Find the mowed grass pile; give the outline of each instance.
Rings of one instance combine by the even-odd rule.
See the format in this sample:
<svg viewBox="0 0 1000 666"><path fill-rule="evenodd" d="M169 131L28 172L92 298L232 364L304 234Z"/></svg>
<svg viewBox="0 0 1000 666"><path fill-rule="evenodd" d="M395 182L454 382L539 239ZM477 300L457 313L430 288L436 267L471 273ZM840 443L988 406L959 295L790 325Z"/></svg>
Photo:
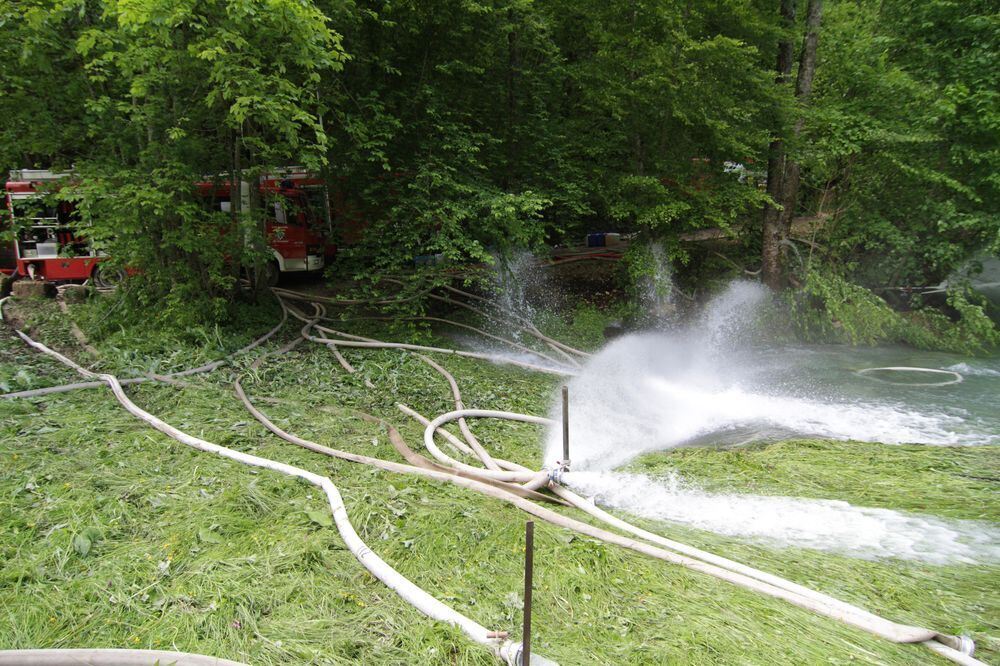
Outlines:
<svg viewBox="0 0 1000 666"><path fill-rule="evenodd" d="M194 651L256 664L491 664L492 657L451 628L429 621L368 574L344 548L319 491L308 484L186 448L142 424L121 409L105 388L0 404L0 647L138 647ZM397 351L345 351L359 373L348 377L325 348L305 344L249 373L249 358L178 387L151 383L127 389L137 404L183 430L211 441L328 475L339 486L356 529L373 549L416 584L490 628L520 632L524 513L470 491L318 456L273 437L248 415L231 390L233 374L241 371L248 393L281 427L323 444L398 461L383 429L356 418L359 409L396 422L413 448L420 448L420 429L395 410L400 401L430 416L453 408L445 380L411 355ZM536 527L535 650L564 664L691 664L934 663L940 660L920 646L899 646L719 581L540 523ZM887 446L812 441L781 443L738 451L688 449L636 461L654 471L670 468L706 486L735 491L826 497L944 516L996 520L996 450ZM673 525L645 523L662 533L792 578L896 619L974 636L986 661L1000 659L998 635L1000 569L991 565L936 566L891 560L865 561L806 550L757 545ZM134 338L126 329L100 340L101 360L89 359L73 342L51 305L16 306L40 340L62 347L75 358L127 377L139 371L180 369L237 348L269 327L261 315L256 329L208 336L201 345ZM458 379L468 406L545 414L558 385L554 378L463 358L438 358ZM77 380L75 376L4 331L0 339L0 379L10 391ZM479 421L472 426L492 452L531 466L540 464L539 432L529 425ZM292 322L264 352L298 335Z"/></svg>

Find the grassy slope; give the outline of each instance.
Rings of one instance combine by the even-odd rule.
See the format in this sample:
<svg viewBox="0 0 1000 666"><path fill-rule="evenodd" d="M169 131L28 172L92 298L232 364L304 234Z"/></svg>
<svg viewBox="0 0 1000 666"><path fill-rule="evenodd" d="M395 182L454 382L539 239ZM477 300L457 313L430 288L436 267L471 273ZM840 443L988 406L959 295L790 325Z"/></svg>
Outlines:
<svg viewBox="0 0 1000 666"><path fill-rule="evenodd" d="M261 664L308 663L493 663L455 631L430 622L369 576L344 548L335 529L318 524L309 515L324 511L321 495L311 486L184 448L135 421L102 388L0 406L0 647L132 646L185 649ZM723 583L540 524L536 533L535 649L565 664L729 663L929 663L935 658L919 646L892 646L865 634ZM232 369L192 379L186 389L150 384L129 389L137 403L175 425L209 440L327 474L340 486L356 529L380 555L421 586L487 626L518 631L524 513L470 492L320 457L272 438L241 408L230 387ZM896 447L808 441L735 451L687 450L645 458L636 465L659 469L669 466L711 487L838 498L866 505L919 510L944 516L997 518L996 484L969 477L996 477L997 450ZM892 561L868 562L805 550L772 549L677 526L655 525L659 531L810 584L897 619L974 635L986 660L1000 657L998 567L940 567ZM397 460L381 428L355 419L350 410L362 408L405 425L404 434L416 449L420 432L394 410L400 400L429 415L451 408L445 381L413 358L397 352L347 352L362 374L377 385L374 392L342 372L325 349L303 346L244 381L248 391L281 426L322 443ZM458 358L440 360L457 375L469 406L544 413L555 384L551 378ZM14 390L75 380L72 374L5 334L0 339L0 380ZM480 422L473 427L492 451L526 464L538 465L537 434L531 426ZM122 333L101 347L107 369L140 368L151 356L117 352L135 343ZM46 308L34 313L42 340L69 346L67 332ZM157 368L189 366L219 350L182 347ZM74 549L74 536L87 533L94 541L85 557ZM909 459L930 454L914 472ZM594 331L575 331L581 344ZM891 480L912 470L900 484Z"/></svg>

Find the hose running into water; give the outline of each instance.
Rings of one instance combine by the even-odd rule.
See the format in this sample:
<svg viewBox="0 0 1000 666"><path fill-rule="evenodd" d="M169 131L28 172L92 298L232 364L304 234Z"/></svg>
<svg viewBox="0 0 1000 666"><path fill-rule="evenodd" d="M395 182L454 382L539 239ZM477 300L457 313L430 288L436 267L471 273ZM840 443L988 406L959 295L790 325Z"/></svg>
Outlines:
<svg viewBox="0 0 1000 666"><path fill-rule="evenodd" d="M779 577L643 530L605 512L559 483L558 474L542 470L552 478L548 487L559 496L598 519L669 550L636 547L636 542L622 542L620 537L610 541L605 533L597 537L728 581L746 588L788 601L803 608L849 624L896 643L921 643L957 663L982 664L971 657L975 645L966 637L957 637L914 626L898 624L840 600ZM457 468L469 467L451 459L434 445L433 437L438 428L450 421L465 417L495 418L547 425L553 422L549 419L510 412L466 409L448 412L430 421L424 430L424 443L433 456ZM563 519L556 524L569 525Z"/></svg>
<svg viewBox="0 0 1000 666"><path fill-rule="evenodd" d="M507 501L535 516L586 535L698 571L830 617L898 643L921 642L940 655L960 664L983 664L971 656L972 646L968 638L941 634L928 629L897 624L839 600L781 578L642 530L601 510L558 483L561 469L532 471L517 464L495 461L483 447L464 446L464 450L480 457L487 469L477 468L450 458L434 444L434 433L448 433L441 426L450 421L467 418L497 418L546 425L552 422L542 417L492 410L464 409L455 379L438 366L452 387L457 409L425 422L424 446L450 473L339 452L280 431L251 405L237 379L235 387L245 406L275 434L313 450L392 471L416 474L446 481ZM63 362L87 378L96 378L110 387L116 398L130 413L181 443L250 465L262 467L307 480L325 491L341 537L360 562L398 594L427 615L460 627L472 640L489 646L498 656L512 664L519 662L520 646L509 641L500 642L494 633L453 610L410 582L368 549L350 524L339 492L330 479L286 464L234 451L184 433L135 406L125 395L120 382L113 375L93 373L16 330L25 343ZM303 327L300 337L328 346L337 354L336 347L390 348L455 354L455 350L373 341L317 326L314 318ZM610 525L636 535L648 544L561 515L526 499L523 493L546 487L562 499ZM344 339L333 339L309 335L309 330L313 327ZM398 447L406 448L399 433L390 427L390 436ZM524 491L513 493L510 483L525 483ZM514 363L535 371L552 372L530 364ZM495 360L485 355L466 353L458 355ZM289 310L279 296L285 319ZM349 371L350 364L341 355L341 364ZM314 305L318 317L324 314L320 306ZM472 435L467 424L462 435ZM494 470L485 460L493 460Z"/></svg>
<svg viewBox="0 0 1000 666"><path fill-rule="evenodd" d="M944 370L928 368L905 366L887 366L866 368L856 371L857 374L877 382L901 386L928 387L937 387L953 385L963 382L964 378L960 373L950 370ZM951 378L936 382L897 382L880 378L872 374L879 372L890 372L918 374L944 375Z"/></svg>
<svg viewBox="0 0 1000 666"><path fill-rule="evenodd" d="M642 543L601 530L594 534L592 526L568 519L550 510L537 507L545 516L528 509L529 513L559 525L668 561L708 574L754 591L785 600L795 605L864 630L896 643L922 643L939 654L957 663L982 664L971 656L974 646L971 639L944 634L920 627L898 624L842 601L773 575L643 530L605 512L559 483L560 470L541 470L537 472L518 466L513 469L498 470L477 468L453 459L438 448L434 441L434 433L448 433L441 426L452 420L481 417L496 418L548 425L553 422L542 417L491 410L458 409L425 422L424 443L429 452L443 464L457 470L480 473L499 481L523 483L530 490L546 488L592 516L617 528L632 533L651 544ZM369 348L401 348L393 343L380 343L366 339ZM303 331L303 337L318 342L333 341L308 335L308 326ZM343 336L347 334L317 326L322 331ZM458 390L452 380L453 394Z"/></svg>

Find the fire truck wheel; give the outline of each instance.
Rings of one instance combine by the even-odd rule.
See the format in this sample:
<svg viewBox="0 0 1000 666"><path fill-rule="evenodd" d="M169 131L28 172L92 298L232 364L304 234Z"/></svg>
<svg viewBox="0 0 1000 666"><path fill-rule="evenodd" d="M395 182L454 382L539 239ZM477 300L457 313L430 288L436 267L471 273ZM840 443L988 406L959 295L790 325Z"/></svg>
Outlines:
<svg viewBox="0 0 1000 666"><path fill-rule="evenodd" d="M123 270L118 268L107 267L99 263L94 269L92 275L93 281L96 287L103 289L108 289L117 287L125 278L125 274Z"/></svg>
<svg viewBox="0 0 1000 666"><path fill-rule="evenodd" d="M268 287L272 287L277 286L280 278L280 269L278 263L275 261L269 261L261 268L260 281L261 285Z"/></svg>

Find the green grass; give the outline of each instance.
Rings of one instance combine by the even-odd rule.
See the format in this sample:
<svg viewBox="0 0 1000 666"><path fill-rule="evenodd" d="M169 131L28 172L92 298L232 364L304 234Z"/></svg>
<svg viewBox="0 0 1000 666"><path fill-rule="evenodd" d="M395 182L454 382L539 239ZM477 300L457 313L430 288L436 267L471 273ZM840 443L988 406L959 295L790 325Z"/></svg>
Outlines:
<svg viewBox="0 0 1000 666"><path fill-rule="evenodd" d="M913 445L885 445L865 442L795 439L780 442L719 450L692 448L643 455L629 465L631 469L653 474L675 472L709 490L730 491L844 500L867 506L893 508L954 518L1000 522L1000 504L995 496L1000 488L1000 446L948 447Z"/></svg>
<svg viewBox="0 0 1000 666"><path fill-rule="evenodd" d="M81 646L170 648L212 654L255 664L490 664L494 660L455 630L429 621L365 572L345 548L336 531L309 517L324 508L321 493L310 485L186 448L146 427L122 410L104 388L0 405L0 648ZM565 664L690 664L935 663L936 657L919 646L894 646L861 632L721 582L540 523L536 526L535 650ZM472 492L318 456L272 437L246 413L231 390L232 367L209 375L192 378L184 389L150 383L128 389L137 404L182 429L211 441L327 474L339 486L357 530L373 549L415 583L488 627L519 632L524 513ZM709 488L822 497L952 517L997 519L996 449L900 447L800 440L738 450L691 449L645 457L633 464L653 471L671 468ZM393 460L398 459L381 428L354 417L359 408L397 422L412 447L419 448L421 430L395 411L399 400L430 416L452 408L445 380L412 356L397 351L345 351L360 373L348 377L324 347L303 345L244 379L247 392L280 426L321 443ZM792 578L899 620L974 636L986 661L1000 658L1000 568L993 566L938 566L893 560L866 561L807 550L774 548L673 525L643 523L658 531ZM557 384L553 378L468 359L443 357L438 360L457 376L468 406L545 414ZM159 338L136 344L134 330L115 331L99 341L102 367L128 376L135 369L185 367L236 348L269 327L263 316L254 327L201 346ZM0 339L0 377L13 391L77 379L5 333ZM538 431L529 425L482 421L472 425L490 451L528 465L539 465ZM45 305L26 315L39 338L74 351L59 318ZM597 329L589 314L579 326L581 344ZM291 323L270 350L297 333Z"/></svg>

